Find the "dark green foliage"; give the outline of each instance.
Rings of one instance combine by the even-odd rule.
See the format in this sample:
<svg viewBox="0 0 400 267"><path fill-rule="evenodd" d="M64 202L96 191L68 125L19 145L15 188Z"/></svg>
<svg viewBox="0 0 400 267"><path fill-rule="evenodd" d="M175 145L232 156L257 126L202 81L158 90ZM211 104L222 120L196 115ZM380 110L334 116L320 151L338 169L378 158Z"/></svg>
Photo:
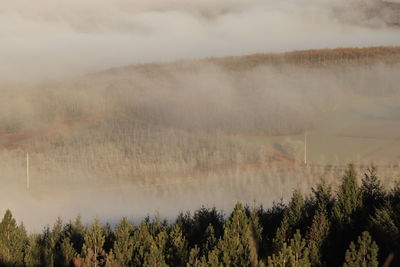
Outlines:
<svg viewBox="0 0 400 267"><path fill-rule="evenodd" d="M388 255L393 252L396 252L397 256L400 251L400 236L399 229L394 220L394 213L398 213L394 210L391 210L387 207L383 207L383 208L375 210L374 214L371 214L369 218L368 229L371 234L378 245L380 250L380 255L379 259L383 262Z"/></svg>
<svg viewBox="0 0 400 267"><path fill-rule="evenodd" d="M126 218L123 218L117 226L114 232L115 236L115 240L113 248L114 255L113 259L119 266L124 267L130 266L132 261L134 247L133 236L134 232L134 228L133 224L129 222Z"/></svg>
<svg viewBox="0 0 400 267"><path fill-rule="evenodd" d="M342 181L337 194L337 199L333 207L333 215L335 216L336 222L342 226L346 224L350 224L352 221L352 217L355 212L362 206L362 199L361 190L357 182L357 175L353 165L351 163L343 176Z"/></svg>
<svg viewBox="0 0 400 267"><path fill-rule="evenodd" d="M313 195L312 198L314 202L314 204L318 209L323 210L330 211L334 202L332 192L332 188L324 181L326 180L321 180L321 182L314 188L312 188Z"/></svg>
<svg viewBox="0 0 400 267"><path fill-rule="evenodd" d="M166 247L167 251L166 253L167 257L166 256L166 261L169 266L185 266L187 259L188 253L187 242L185 238L179 225L175 224L172 228L169 234Z"/></svg>
<svg viewBox="0 0 400 267"><path fill-rule="evenodd" d="M375 205L380 205L384 204L383 200L384 198L384 194L385 194L382 186L377 176L377 170L375 166L371 165L367 170L362 180L362 185L361 189L362 191L363 205L369 209L371 208L375 208Z"/></svg>
<svg viewBox="0 0 400 267"><path fill-rule="evenodd" d="M66 266L71 266L72 262L74 258L77 258L77 253L74 248L73 244L70 239L69 237L65 237L61 242L61 246L60 247L62 258L60 262L59 262L61 266L68 267Z"/></svg>
<svg viewBox="0 0 400 267"><path fill-rule="evenodd" d="M346 251L345 262L343 267L378 267L377 255L378 257L378 247L374 241L372 241L370 234L365 230L359 238L356 245L351 241L350 248Z"/></svg>
<svg viewBox="0 0 400 267"><path fill-rule="evenodd" d="M283 244L287 242L294 232L294 229L297 229L301 227L303 223L303 215L305 211L305 201L300 191L296 189L293 193L292 197L284 214L284 216L279 227L276 232L275 238L273 240L274 245L273 248L275 252L279 251L283 248Z"/></svg>
<svg viewBox="0 0 400 267"><path fill-rule="evenodd" d="M339 186L336 198L333 204L332 211L332 223L330 239L333 249L338 252L338 256L332 257L329 254L327 261L336 266L343 263L345 250L348 245L352 240L356 239L361 230L366 228L361 226L366 222L362 215L362 194L361 189L357 182L357 174L353 165L351 163L342 178L342 182Z"/></svg>
<svg viewBox="0 0 400 267"><path fill-rule="evenodd" d="M180 214L177 219L176 223L180 225L184 235L187 239L191 248L203 241L205 232L210 224L213 228L214 232L214 236L218 239L223 235L224 215L215 208L210 209L203 207L196 211L192 217L190 213Z"/></svg>
<svg viewBox="0 0 400 267"><path fill-rule="evenodd" d="M99 222L96 220L91 226L86 233L84 238L85 242L83 246L82 251L81 259L83 267L94 267L103 266L105 260L106 254L104 250L105 237L104 233L101 228Z"/></svg>
<svg viewBox="0 0 400 267"><path fill-rule="evenodd" d="M41 260L41 247L39 244L39 239L40 235L32 235L28 238L24 251L24 266L29 267L31 267L40 266Z"/></svg>
<svg viewBox="0 0 400 267"><path fill-rule="evenodd" d="M160 226L158 219L156 222L150 223L147 221L142 222L139 227L135 232L133 238L133 256L132 261L134 266L166 266L164 251L165 245L167 238L166 232L155 230L154 224ZM153 233L150 232L150 228L153 228ZM153 225L153 227L149 226Z"/></svg>
<svg viewBox="0 0 400 267"><path fill-rule="evenodd" d="M218 249L220 254L219 258L222 263L226 266L251 266L252 258L252 250L255 250L254 238L252 230L250 221L246 214L244 207L239 203L237 203L231 215L229 220L225 224L224 229L224 233L223 238L219 241L218 245Z"/></svg>
<svg viewBox="0 0 400 267"><path fill-rule="evenodd" d="M302 238L299 230L297 230L293 237L290 241L289 247L286 242L282 246L281 250L274 254L270 257L268 257L268 267L310 267L311 265L309 258L309 250L306 245L306 241Z"/></svg>
<svg viewBox="0 0 400 267"><path fill-rule="evenodd" d="M326 211L323 209L319 209L314 216L307 237L308 246L310 255L310 261L313 266L323 266L323 260L324 250L327 245L327 239L329 232L330 224L327 215Z"/></svg>
<svg viewBox="0 0 400 267"><path fill-rule="evenodd" d="M10 211L6 212L0 224L0 266L31 267L76 267L187 266L205 267L236 266L306 267L311 266L362 266L369 267L378 266L378 262L383 262L392 252L395 256L391 266L399 266L400 244L400 185L387 192L380 184L375 167L370 167L363 178L361 188L357 183L355 168L350 165L343 176L336 195L328 184L322 182L313 189L311 196L304 196L296 189L287 205L282 201L273 204L271 208L256 207L250 208L238 202L228 218L215 209L202 208L194 212L193 217L190 213L180 214L174 223L169 223L157 216L153 219L147 217L136 226L124 217L115 227L108 224L102 225L97 221L88 226L83 225L79 216L75 221L64 224L59 218L52 227L45 227L42 233L27 235L23 226L17 224Z"/></svg>
<svg viewBox="0 0 400 267"><path fill-rule="evenodd" d="M10 210L7 210L0 224L0 262L8 266L20 266L23 264L24 256L24 248L26 247L27 239L26 233L25 229L23 225L18 226Z"/></svg>

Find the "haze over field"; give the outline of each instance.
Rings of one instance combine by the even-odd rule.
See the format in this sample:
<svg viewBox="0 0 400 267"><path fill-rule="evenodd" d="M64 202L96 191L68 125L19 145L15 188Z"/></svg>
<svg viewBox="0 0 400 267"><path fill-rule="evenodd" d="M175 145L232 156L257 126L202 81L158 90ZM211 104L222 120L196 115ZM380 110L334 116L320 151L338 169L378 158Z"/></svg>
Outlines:
<svg viewBox="0 0 400 267"><path fill-rule="evenodd" d="M39 0L35 1L23 0L0 0L0 83L31 81L37 81L86 73L118 66L154 61L168 61L177 59L240 55L261 52L277 52L306 49L382 45L396 45L400 44L399 17L399 7L390 3L373 0L362 1L356 0L287 0L283 1L267 0L234 0L212 1L157 0L141 1L106 0Z"/></svg>
<svg viewBox="0 0 400 267"><path fill-rule="evenodd" d="M307 192L322 176L335 185L346 163L353 161L361 171L372 161L380 165L379 173L386 187L391 188L399 175L400 149L400 6L396 1L360 0L249 0L195 1L173 0L126 1L120 0L25 0L0 0L0 178L4 185L0 189L0 213L8 207L32 229L38 230L59 216L69 220L81 212L86 222L96 217L113 222L124 215L136 219L158 211L163 217L172 218L180 211L206 205L229 210L239 200L249 204L254 201L268 206L281 198L287 199L295 187ZM293 50L372 46L391 46L378 47L288 52ZM30 156L30 188L26 188L26 151ZM304 132L308 132L308 165L304 164Z"/></svg>
<svg viewBox="0 0 400 267"><path fill-rule="evenodd" d="M44 83L30 87L11 87L2 89L0 104L0 177L4 184L0 190L0 207L13 209L15 215L37 230L58 216L69 219L81 212L85 221L98 217L112 222L124 215L137 219L157 211L164 217L171 218L179 211L199 208L202 204L230 210L238 199L246 203L262 203L267 206L281 198L287 199L295 187L307 192L322 177L335 185L345 163L352 161L361 165L373 161L380 165L379 174L386 187L391 187L399 176L400 146L399 88L400 80L400 48L369 48L308 51L278 55L262 55L126 67L63 81ZM303 165L304 131L309 133L308 166ZM26 152L30 153L30 189L26 190Z"/></svg>

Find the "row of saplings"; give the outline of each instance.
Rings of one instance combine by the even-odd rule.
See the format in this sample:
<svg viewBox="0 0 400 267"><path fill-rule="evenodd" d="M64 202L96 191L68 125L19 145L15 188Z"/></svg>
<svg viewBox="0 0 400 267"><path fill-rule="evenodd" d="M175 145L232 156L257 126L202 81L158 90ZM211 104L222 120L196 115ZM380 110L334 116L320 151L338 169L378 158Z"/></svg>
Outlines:
<svg viewBox="0 0 400 267"><path fill-rule="evenodd" d="M27 234L22 224L18 226L10 211L6 212L0 224L0 266L74 266L78 267L95 266L272 266L291 266L295 267L316 266L390 266L399 266L400 244L400 185L388 190L382 188L374 167L370 167L363 176L361 186L357 181L357 173L351 164L343 176L341 183L334 193L331 186L322 181L313 189L311 194L305 197L296 189L289 203L275 203L269 210L262 207L248 207L238 203L230 215L226 216L215 209L202 208L193 214L187 213L179 215L174 223L163 221L156 217L152 219L146 218L138 226L124 218L113 228L108 224L102 225L97 221L88 226L84 226L79 219L65 224L58 220L52 228L48 227L40 234Z"/></svg>

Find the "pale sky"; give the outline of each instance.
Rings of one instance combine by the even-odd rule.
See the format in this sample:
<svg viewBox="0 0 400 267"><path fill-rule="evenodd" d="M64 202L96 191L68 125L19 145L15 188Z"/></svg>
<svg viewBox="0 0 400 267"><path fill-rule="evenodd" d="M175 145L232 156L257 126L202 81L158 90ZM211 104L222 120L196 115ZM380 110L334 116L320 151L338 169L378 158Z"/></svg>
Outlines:
<svg viewBox="0 0 400 267"><path fill-rule="evenodd" d="M66 77L121 66L139 63L216 56L241 55L253 53L277 52L306 49L346 47L360 47L382 45L400 45L400 29L387 27L381 19L382 15L368 18L360 4L367 1L351 0L213 0L134 0L0 0L0 82L33 81Z"/></svg>

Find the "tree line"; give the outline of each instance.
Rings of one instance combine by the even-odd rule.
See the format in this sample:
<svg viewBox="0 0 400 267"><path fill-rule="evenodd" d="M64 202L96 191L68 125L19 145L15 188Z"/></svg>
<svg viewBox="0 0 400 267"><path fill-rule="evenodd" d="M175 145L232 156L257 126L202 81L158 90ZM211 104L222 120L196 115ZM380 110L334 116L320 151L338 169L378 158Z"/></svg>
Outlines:
<svg viewBox="0 0 400 267"><path fill-rule="evenodd" d="M0 266L66 266L84 267L167 266L247 266L290 267L325 266L366 267L383 266L398 266L400 251L400 184L391 189L385 189L378 178L376 169L373 165L363 174L360 185L354 166L350 165L341 178L341 183L335 190L323 180L313 188L311 194L305 195L295 189L290 200L287 204L282 201L275 203L269 208L258 206L249 206L238 203L230 214L225 214L215 208L202 208L192 213L188 212L179 214L174 222L169 222L158 217L144 219L137 225L124 218L114 227L109 224L101 224L97 219L91 225L84 225L79 217L65 224L59 218L52 227L47 227L40 233L28 234L22 222L19 226L8 209L0 224Z"/></svg>

